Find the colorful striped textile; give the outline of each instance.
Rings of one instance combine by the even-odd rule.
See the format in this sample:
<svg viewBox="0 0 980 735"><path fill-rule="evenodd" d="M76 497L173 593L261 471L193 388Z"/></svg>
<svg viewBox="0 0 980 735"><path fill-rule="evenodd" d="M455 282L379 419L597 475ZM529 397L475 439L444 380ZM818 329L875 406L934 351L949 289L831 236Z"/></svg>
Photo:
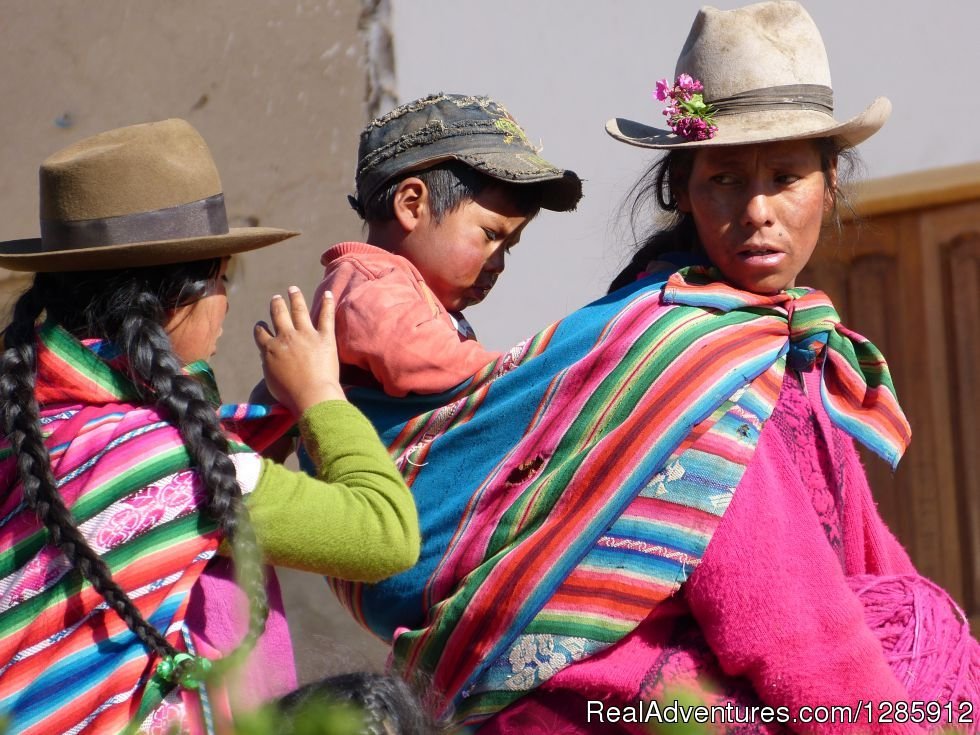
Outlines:
<svg viewBox="0 0 980 735"><path fill-rule="evenodd" d="M41 404L42 429L60 491L83 533L148 620L179 649L186 649L184 618L190 591L222 540L215 524L201 511L205 493L177 429L151 408L140 406L133 388L124 375L99 356L99 344L83 345L58 326L44 325L39 331L36 393ZM152 713L147 720L164 733L166 725L153 710L166 710L183 720L189 733L203 730L205 713L200 696L191 711L160 689L152 676L158 661L52 544L35 516L23 504L13 452L6 442L0 444L0 715L9 718L10 732L44 735L69 732L122 733L138 713ZM261 447L280 435L292 424L284 411L230 406L219 410ZM216 396L210 372L199 365L193 370L211 394ZM252 453L239 437L229 433L235 453Z"/></svg>
<svg viewBox="0 0 980 735"><path fill-rule="evenodd" d="M895 468L911 439L911 428L898 403L896 392L884 357L871 342L841 324L840 318L826 294L810 288L794 288L771 296L754 295L757 305L785 311L790 331L790 365L798 369L805 369L813 365L818 358L822 360L822 399L832 421ZM664 302L726 310L739 307L746 293L715 280L716 272L702 268L692 268L686 282L682 277L672 278L665 287Z"/></svg>
<svg viewBox="0 0 980 735"><path fill-rule="evenodd" d="M748 462L776 401L788 352L821 361L825 398L845 428L894 463L908 442L908 426L897 404L883 359L865 340L843 329L824 294L801 288L771 297L739 291L718 280L714 271L694 267L674 273L667 282L641 281L579 310L508 353L458 389L443 395L393 399L366 389L351 390L350 397L374 422L413 490L421 516L423 548L416 568L374 586L332 580L337 595L363 625L394 643L394 665L429 694L432 712L455 723L473 723L488 717L567 666L616 642L681 585L699 562Z"/></svg>

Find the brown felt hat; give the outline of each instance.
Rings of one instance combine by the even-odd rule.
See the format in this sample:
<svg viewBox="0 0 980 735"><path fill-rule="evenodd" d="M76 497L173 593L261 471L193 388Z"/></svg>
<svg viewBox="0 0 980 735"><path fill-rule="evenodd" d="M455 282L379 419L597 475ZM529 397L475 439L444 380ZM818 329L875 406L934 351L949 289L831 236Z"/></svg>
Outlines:
<svg viewBox="0 0 980 735"><path fill-rule="evenodd" d="M115 269L204 260L260 248L300 234L292 231L263 227L229 228L219 176L206 142L190 124L181 118L117 128L82 140L48 157L39 168L41 238L0 242L0 267L16 271L55 272Z"/></svg>
<svg viewBox="0 0 980 735"><path fill-rule="evenodd" d="M847 146L855 146L878 131L890 115L891 104L885 97L877 97L863 112L842 122L835 119L829 62L819 30L805 8L793 0L761 2L728 11L706 6L698 12L675 67L675 78L685 73L703 83L703 101L715 108L714 121L718 131L710 139L690 140L669 130L622 118L608 120L606 130L615 139L641 147L664 149L750 144L788 140L834 137Z"/></svg>

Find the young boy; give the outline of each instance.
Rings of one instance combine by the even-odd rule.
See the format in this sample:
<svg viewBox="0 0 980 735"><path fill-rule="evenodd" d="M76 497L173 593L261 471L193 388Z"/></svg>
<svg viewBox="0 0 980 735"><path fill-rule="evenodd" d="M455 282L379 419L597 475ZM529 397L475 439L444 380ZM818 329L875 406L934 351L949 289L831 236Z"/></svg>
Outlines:
<svg viewBox="0 0 980 735"><path fill-rule="evenodd" d="M457 385L500 356L481 347L461 311L485 298L504 269L505 254L517 243L526 224L543 208L559 211L573 210L581 196L581 181L575 173L558 169L542 159L507 110L487 97L435 94L401 106L370 123L361 134L356 175L357 196L348 198L367 226L367 243L344 242L323 253L324 277L316 292L314 308L319 309L325 291L332 291L336 305L336 334L344 382L377 386L391 396L439 393Z"/></svg>

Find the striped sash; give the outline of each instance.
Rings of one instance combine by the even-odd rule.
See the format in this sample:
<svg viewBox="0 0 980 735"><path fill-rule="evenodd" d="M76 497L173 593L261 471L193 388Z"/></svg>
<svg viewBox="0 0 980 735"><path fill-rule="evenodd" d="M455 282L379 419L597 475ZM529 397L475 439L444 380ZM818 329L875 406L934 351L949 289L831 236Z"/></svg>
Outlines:
<svg viewBox="0 0 980 735"><path fill-rule="evenodd" d="M583 308L511 352L451 394L395 400L361 389L351 397L373 420L410 483L420 511L424 543L418 567L376 586L333 582L342 600L371 630L394 639L394 661L407 677L423 682L434 712L455 722L477 722L494 713L567 666L618 641L681 585L699 563L753 453L760 433L776 402L788 353L809 351L824 371L824 398L852 421L841 425L894 463L908 441L908 430L880 355L865 341L840 327L824 294L801 288L771 297L737 291L703 269L685 269L663 283L642 282Z"/></svg>
<svg viewBox="0 0 980 735"><path fill-rule="evenodd" d="M180 649L184 649L184 617L192 588L222 541L213 521L203 512L204 490L176 428L151 409L137 405L133 386L94 351L98 345L84 346L58 327L48 325L39 330L37 394L42 405L42 429L60 492L86 538L107 563L115 579L132 598L144 617ZM12 448L0 442L0 602L0 713L9 719L10 732L43 735L58 732L122 733L136 713L148 711L144 698L163 694L147 686L158 661L52 544L34 514L23 506ZM259 407L226 407L220 413L245 428L248 419L266 418L249 433L262 446L281 434L290 422L284 414ZM178 714L192 730L200 727L204 712L199 710ZM251 453L251 449L233 436L233 452ZM207 381L211 373L197 365L198 378Z"/></svg>

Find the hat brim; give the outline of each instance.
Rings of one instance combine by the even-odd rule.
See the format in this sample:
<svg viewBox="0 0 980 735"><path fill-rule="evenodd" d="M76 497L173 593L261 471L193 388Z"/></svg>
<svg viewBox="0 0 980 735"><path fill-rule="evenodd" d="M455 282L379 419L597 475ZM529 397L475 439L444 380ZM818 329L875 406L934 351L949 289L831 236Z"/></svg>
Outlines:
<svg viewBox="0 0 980 735"><path fill-rule="evenodd" d="M225 234L201 237L117 244L92 248L57 250L43 250L41 238L34 238L0 242L0 268L24 272L64 272L118 269L188 262L232 255L264 247L298 235L299 232L263 227L232 228Z"/></svg>
<svg viewBox="0 0 980 735"><path fill-rule="evenodd" d="M836 138L847 147L856 146L878 131L888 119L891 111L891 103L886 97L877 97L864 111L844 122L839 122L827 115L813 110L790 110L746 112L737 115L715 118L718 131L710 140L690 141L669 131L622 118L611 119L606 124L606 132L614 138L634 146L657 149L692 148L741 145L801 139Z"/></svg>
<svg viewBox="0 0 980 735"><path fill-rule="evenodd" d="M582 181L574 172L557 168L535 154L529 153L507 154L506 159L506 166L502 165L501 154L495 150L484 153L474 152L450 156L497 180L522 185L536 185L540 192L540 204L542 208L552 211L570 211L575 209L582 196Z"/></svg>

